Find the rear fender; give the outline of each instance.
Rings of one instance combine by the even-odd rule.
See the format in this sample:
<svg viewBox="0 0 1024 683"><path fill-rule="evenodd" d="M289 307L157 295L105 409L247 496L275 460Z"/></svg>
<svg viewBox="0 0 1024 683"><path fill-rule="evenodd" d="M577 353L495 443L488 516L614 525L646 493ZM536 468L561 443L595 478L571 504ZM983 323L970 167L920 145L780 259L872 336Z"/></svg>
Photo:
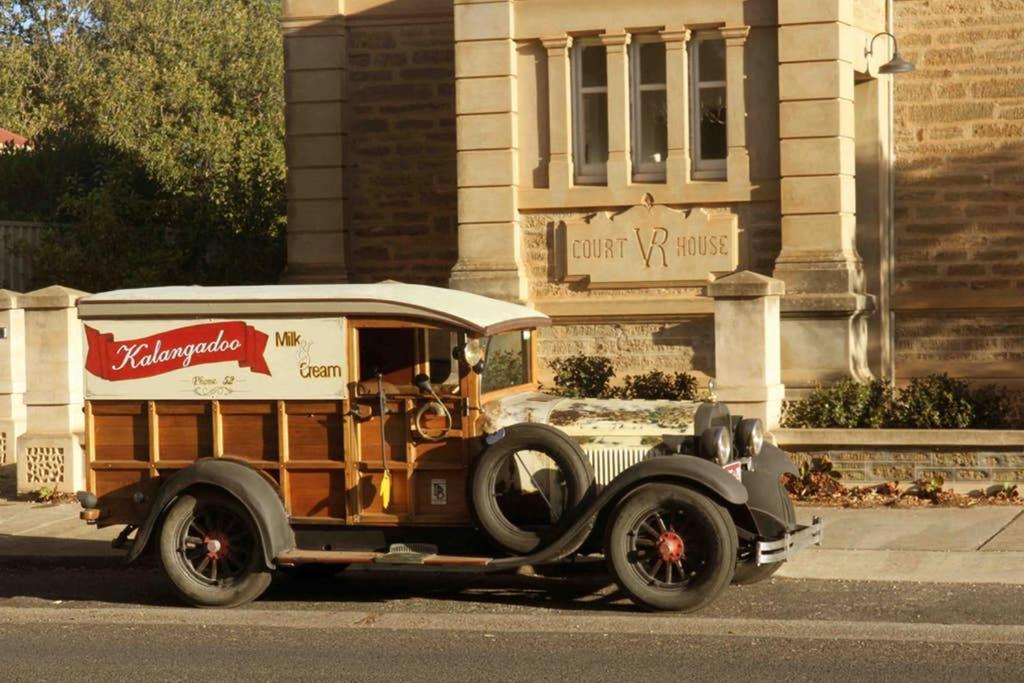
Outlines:
<svg viewBox="0 0 1024 683"><path fill-rule="evenodd" d="M159 490L145 522L139 529L128 557L129 564L139 558L149 544L166 511L179 496L196 487L210 487L218 489L234 498L247 509L258 527L266 565L271 570L274 566L274 560L280 553L295 548L295 537L282 501L272 483L264 478L263 473L240 461L232 459L211 458L200 460L170 476Z"/></svg>

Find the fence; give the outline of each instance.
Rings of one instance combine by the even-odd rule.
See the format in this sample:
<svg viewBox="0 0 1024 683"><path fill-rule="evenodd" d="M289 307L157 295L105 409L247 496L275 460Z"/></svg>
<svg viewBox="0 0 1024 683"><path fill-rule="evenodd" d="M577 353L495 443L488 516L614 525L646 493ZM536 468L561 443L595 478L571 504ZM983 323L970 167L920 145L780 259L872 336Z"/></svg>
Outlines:
<svg viewBox="0 0 1024 683"><path fill-rule="evenodd" d="M19 246L24 244L33 245L37 244L41 237L43 225L38 223L15 221L0 221L0 287L20 292L26 291L29 287L29 282L31 278L31 265L27 257L23 255Z"/></svg>

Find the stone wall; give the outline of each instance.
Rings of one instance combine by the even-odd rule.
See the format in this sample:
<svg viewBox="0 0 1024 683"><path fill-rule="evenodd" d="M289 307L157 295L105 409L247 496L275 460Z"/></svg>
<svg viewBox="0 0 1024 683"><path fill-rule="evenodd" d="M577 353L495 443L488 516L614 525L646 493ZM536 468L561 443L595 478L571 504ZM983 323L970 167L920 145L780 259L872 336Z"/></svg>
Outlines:
<svg viewBox="0 0 1024 683"><path fill-rule="evenodd" d="M355 22L349 27L348 58L349 129L347 226L349 279L353 282L373 282L388 278L409 282L445 286L457 255L456 154L454 83L454 30L451 18L445 21L433 19L406 25L361 25Z"/></svg>
<svg viewBox="0 0 1024 683"><path fill-rule="evenodd" d="M943 370L962 377L1013 384L1024 359L1024 327L1019 323L1024 295L1024 0L895 0L896 30L904 56L917 64L917 72L895 77L896 180L895 233L896 375L901 380Z"/></svg>
<svg viewBox="0 0 1024 683"><path fill-rule="evenodd" d="M896 480L905 483L938 476L959 488L1006 482L1024 482L1024 432L1003 430L996 432L969 430L807 430L781 429L774 432L777 441L799 464L817 456L827 457L848 486Z"/></svg>
<svg viewBox="0 0 1024 683"><path fill-rule="evenodd" d="M531 300L537 301L540 309L545 311L545 302L555 301L579 304L568 318L556 315L554 328L540 331L539 369L542 382L550 379L550 360L579 353L608 356L615 364L618 382L627 374L638 374L660 369L667 372L689 371L703 382L714 374L714 326L710 300L703 297L703 286L646 288L642 289L588 288L585 283L564 281L560 223L571 220L582 220L586 213L559 212L524 214L522 222L523 253ZM776 202L755 202L710 208L711 212L732 211L738 215L740 254L740 268L770 275L779 247L779 210ZM603 322L605 305L638 298L651 302L666 300L655 320L623 313L619 320ZM695 313L684 307L693 303L706 308L706 312ZM594 321L578 322L577 316L594 316Z"/></svg>

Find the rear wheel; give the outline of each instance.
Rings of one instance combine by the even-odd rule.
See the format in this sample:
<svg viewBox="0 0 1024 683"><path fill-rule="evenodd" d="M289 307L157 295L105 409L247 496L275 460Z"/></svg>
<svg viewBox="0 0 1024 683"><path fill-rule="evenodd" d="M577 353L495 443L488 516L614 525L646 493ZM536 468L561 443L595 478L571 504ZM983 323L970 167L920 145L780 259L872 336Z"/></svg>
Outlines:
<svg viewBox="0 0 1024 683"><path fill-rule="evenodd" d="M237 500L221 493L211 492L194 495L182 495L173 505L164 520L160 536L160 559L166 574L182 599L195 606L210 607L231 607L249 602L260 596L271 583L271 574L265 565L258 529L250 514Z"/></svg>
<svg viewBox="0 0 1024 683"><path fill-rule="evenodd" d="M649 609L689 612L702 608L714 600L732 579L737 551L737 536L735 527L727 512L708 497L682 486L658 483L642 486L612 512L606 551L607 560L619 586L635 603Z"/></svg>

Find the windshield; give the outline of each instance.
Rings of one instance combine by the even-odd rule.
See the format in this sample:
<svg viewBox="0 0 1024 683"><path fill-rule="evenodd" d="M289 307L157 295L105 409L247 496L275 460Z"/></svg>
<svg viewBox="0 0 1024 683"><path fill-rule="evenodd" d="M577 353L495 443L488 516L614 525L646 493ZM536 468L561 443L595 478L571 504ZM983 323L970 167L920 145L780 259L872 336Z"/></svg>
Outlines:
<svg viewBox="0 0 1024 683"><path fill-rule="evenodd" d="M482 376L482 392L486 393L521 385L531 382L532 357L531 330L522 330L488 337L486 341L486 358Z"/></svg>

